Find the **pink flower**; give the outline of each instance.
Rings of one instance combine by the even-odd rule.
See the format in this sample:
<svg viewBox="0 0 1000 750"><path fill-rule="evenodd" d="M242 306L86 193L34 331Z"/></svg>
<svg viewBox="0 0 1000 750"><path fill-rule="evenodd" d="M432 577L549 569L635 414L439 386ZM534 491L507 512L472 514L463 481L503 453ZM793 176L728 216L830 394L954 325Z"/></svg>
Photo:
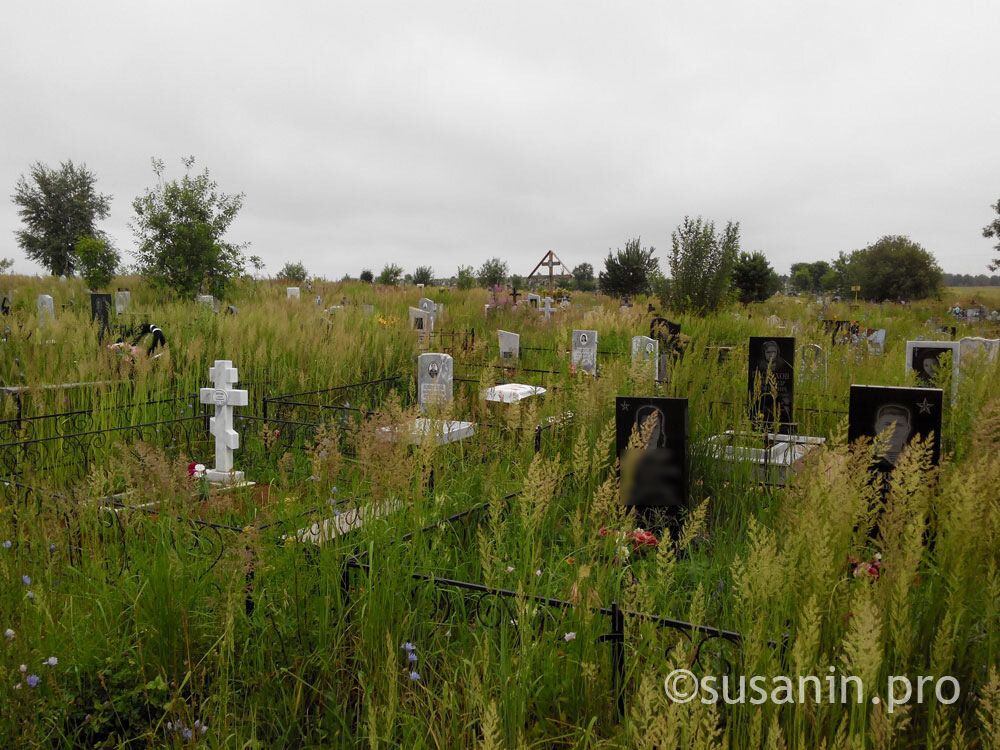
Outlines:
<svg viewBox="0 0 1000 750"><path fill-rule="evenodd" d="M645 548L650 547L656 547L658 544L658 538L651 532L641 529L637 529L632 533L633 551L638 553Z"/></svg>

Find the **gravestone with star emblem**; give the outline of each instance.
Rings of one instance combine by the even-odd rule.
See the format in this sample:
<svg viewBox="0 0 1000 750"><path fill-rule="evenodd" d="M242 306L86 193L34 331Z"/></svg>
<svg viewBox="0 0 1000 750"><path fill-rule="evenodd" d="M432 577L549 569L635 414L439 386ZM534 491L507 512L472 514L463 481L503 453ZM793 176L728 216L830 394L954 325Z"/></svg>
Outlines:
<svg viewBox="0 0 1000 750"><path fill-rule="evenodd" d="M933 435L932 460L935 465L939 462L941 442L943 390L932 388L898 387L863 385L851 385L850 394L848 440L852 442L864 438L874 440L878 435L886 433L887 441L876 458L876 468L889 472L895 466L903 449L917 436L925 439Z"/></svg>
<svg viewBox="0 0 1000 750"><path fill-rule="evenodd" d="M215 438L215 468L207 469L205 475L209 482L224 484L242 483L244 479L244 472L234 470L233 452L240 447L240 437L233 427L233 406L248 406L248 391L231 388L238 380L238 371L229 360L216 360L209 373L214 387L200 389L200 403L215 406L215 414L210 419L210 432Z"/></svg>

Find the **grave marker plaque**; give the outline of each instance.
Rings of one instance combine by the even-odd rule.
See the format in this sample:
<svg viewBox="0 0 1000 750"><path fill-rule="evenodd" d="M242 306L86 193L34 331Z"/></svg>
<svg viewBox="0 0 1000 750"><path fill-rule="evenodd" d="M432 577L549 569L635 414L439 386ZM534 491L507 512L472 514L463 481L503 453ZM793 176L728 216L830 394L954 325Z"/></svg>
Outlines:
<svg viewBox="0 0 1000 750"><path fill-rule="evenodd" d="M748 364L748 392L751 422L763 428L776 423L786 425L792 421L793 408L795 341L794 337L750 337Z"/></svg>
<svg viewBox="0 0 1000 750"><path fill-rule="evenodd" d="M687 399L658 397L629 397L619 396L616 400L616 447L620 464L623 505L636 508L643 521L653 520L656 526L676 526L681 509L686 507L688 500L688 480L687 457L688 422ZM641 445L628 448L633 432L638 436Z"/></svg>
<svg viewBox="0 0 1000 750"><path fill-rule="evenodd" d="M659 343L656 339L645 336L636 336L632 338L631 349L632 364L643 363L644 369L648 370L654 380L659 380L659 370L660 366L659 357Z"/></svg>
<svg viewBox="0 0 1000 750"><path fill-rule="evenodd" d="M39 294L37 300L37 311L39 323L43 323L47 321L52 321L55 317L54 301L52 296L47 294Z"/></svg>
<svg viewBox="0 0 1000 750"><path fill-rule="evenodd" d="M301 295L299 287L286 287L286 299L299 299Z"/></svg>
<svg viewBox="0 0 1000 750"><path fill-rule="evenodd" d="M116 315L123 315L128 309L130 304L131 294L129 290L119 289L115 294L115 311Z"/></svg>
<svg viewBox="0 0 1000 750"><path fill-rule="evenodd" d="M519 358L519 334L498 329L499 349L501 360L505 361L516 362Z"/></svg>
<svg viewBox="0 0 1000 750"><path fill-rule="evenodd" d="M908 341L906 347L906 368L915 372L918 384L928 387L933 387L938 376L942 361L946 354L951 353L952 361L953 385L957 385L960 361L960 342L944 341Z"/></svg>
<svg viewBox="0 0 1000 750"><path fill-rule="evenodd" d="M852 442L864 437L874 439L883 432L891 428L888 443L884 452L877 457L877 468L887 472L895 466L902 451L916 435L926 439L933 432L932 461L936 465L940 458L943 394L941 389L927 388L851 385L850 392L848 439Z"/></svg>
<svg viewBox="0 0 1000 750"><path fill-rule="evenodd" d="M572 337L571 363L576 369L592 374L596 374L597 364L597 346L598 332L594 330L573 330Z"/></svg>
<svg viewBox="0 0 1000 750"><path fill-rule="evenodd" d="M92 322L97 321L99 328L99 341L103 340L103 336L110 331L110 314L112 302L111 295L104 293L91 293L91 308Z"/></svg>
<svg viewBox="0 0 1000 750"><path fill-rule="evenodd" d="M423 353L418 356L418 402L422 410L426 412L429 407L438 406L443 406L451 402L453 397L453 360L450 355L442 353Z"/></svg>

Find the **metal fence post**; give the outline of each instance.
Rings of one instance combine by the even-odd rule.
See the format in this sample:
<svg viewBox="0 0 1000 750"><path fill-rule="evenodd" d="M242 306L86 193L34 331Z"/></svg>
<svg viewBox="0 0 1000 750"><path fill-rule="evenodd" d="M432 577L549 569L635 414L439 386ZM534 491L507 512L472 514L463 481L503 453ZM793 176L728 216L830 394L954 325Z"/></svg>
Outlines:
<svg viewBox="0 0 1000 750"><path fill-rule="evenodd" d="M625 713L625 661L624 642L625 638L624 627L624 614L614 600L610 606L611 633L600 636L599 641L611 642L612 678L612 687L616 700L616 715L618 719L623 718Z"/></svg>

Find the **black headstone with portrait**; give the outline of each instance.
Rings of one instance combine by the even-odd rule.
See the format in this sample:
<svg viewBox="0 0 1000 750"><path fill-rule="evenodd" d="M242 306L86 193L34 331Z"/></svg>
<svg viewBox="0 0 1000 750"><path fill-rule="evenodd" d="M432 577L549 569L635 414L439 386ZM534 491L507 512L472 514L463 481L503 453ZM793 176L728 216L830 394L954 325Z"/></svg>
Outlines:
<svg viewBox="0 0 1000 750"><path fill-rule="evenodd" d="M788 432L792 424L794 390L795 337L749 337L748 378L749 413L751 421L757 429L771 430L776 429L780 432Z"/></svg>
<svg viewBox="0 0 1000 750"><path fill-rule="evenodd" d="M99 341L102 341L105 334L110 331L110 318L112 306L112 296L108 293L91 293L90 297L91 301L91 308L92 322L97 321L99 330L98 335Z"/></svg>
<svg viewBox="0 0 1000 750"><path fill-rule="evenodd" d="M668 529L675 538L680 530L682 512L688 505L687 441L688 437L688 400L683 398L618 396L616 400L616 443L621 475L621 493L623 504L635 510L638 523L645 528L656 530ZM634 432L641 445L628 448Z"/></svg>
<svg viewBox="0 0 1000 750"><path fill-rule="evenodd" d="M875 468L888 472L896 465L900 454L914 437L919 436L925 439L933 433L932 460L936 466L940 457L943 400L942 389L927 388L851 385L850 394L848 440L853 442L861 438L873 439L880 434L891 429L885 450L877 456Z"/></svg>

